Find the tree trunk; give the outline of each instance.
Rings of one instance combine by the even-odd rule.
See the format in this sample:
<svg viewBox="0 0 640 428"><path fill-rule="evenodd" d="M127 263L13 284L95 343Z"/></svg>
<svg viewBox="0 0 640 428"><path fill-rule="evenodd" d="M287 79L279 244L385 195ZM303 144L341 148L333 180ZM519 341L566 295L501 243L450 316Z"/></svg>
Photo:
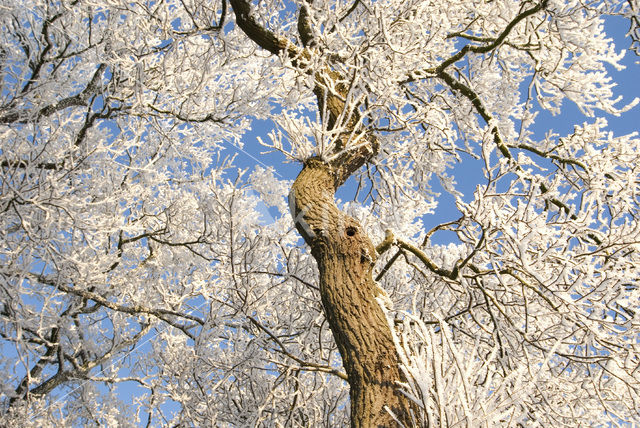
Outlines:
<svg viewBox="0 0 640 428"><path fill-rule="evenodd" d="M327 319L339 349L350 384L351 427L392 427L397 425L387 408L406 426L410 426L408 402L397 391L396 382L403 380L399 369L399 360L386 318L376 299L382 292L372 279L372 269L376 255L371 241L356 220L339 211L334 201L335 190L354 172L378 153L378 140L364 129L356 129L361 126L358 105L349 106L350 111L345 111L348 90L347 79L338 72L328 67L315 71L305 65L311 54L307 49L301 49L281 36L277 36L262 25L251 15L251 3L246 0L230 0L238 25L250 39L272 54L287 54L293 63L313 74L315 81L314 93L317 97L320 113L328 112L326 127L331 130L341 128L343 132L335 149L335 159L329 164L317 158L308 159L293 185L290 195L290 208L297 228L310 247L319 269L321 297ZM301 39L305 47L313 42L306 7L301 6L298 25ZM349 136L363 131L368 143L350 150L345 150Z"/></svg>
<svg viewBox="0 0 640 428"><path fill-rule="evenodd" d="M402 380L398 357L387 320L376 299L382 292L372 279L372 267L376 258L374 246L358 222L340 211L334 201L336 181L332 167L316 158L308 160L293 185L290 197L291 210L297 228L309 246L319 268L321 297L327 319L339 349L350 384L351 427L392 427L398 425L386 409L390 409L405 426L410 426L407 401L397 391L397 382Z"/></svg>

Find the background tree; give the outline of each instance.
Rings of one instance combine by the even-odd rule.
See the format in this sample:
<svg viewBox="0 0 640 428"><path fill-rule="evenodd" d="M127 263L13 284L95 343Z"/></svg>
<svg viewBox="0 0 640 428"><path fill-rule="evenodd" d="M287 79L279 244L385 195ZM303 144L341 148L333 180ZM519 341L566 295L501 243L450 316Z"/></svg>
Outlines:
<svg viewBox="0 0 640 428"><path fill-rule="evenodd" d="M333 426L409 425L428 426L576 426L640 422L640 335L638 278L640 225L638 221L640 141L636 134L613 136L602 114L622 114L638 102L621 104L605 64L620 69L622 56L637 38L637 9L635 1L361 1L138 1L9 1L1 6L0 177L0 317L2 425ZM242 169L227 148L257 144L245 137L255 120L268 120L275 128L260 140L265 151L258 162L292 160L303 167L296 179L259 165ZM574 104L588 118L567 135L533 132L541 112L562 113L563 105ZM604 32L603 19L614 14L629 18L632 41L618 50ZM444 191L454 198L457 216L432 219ZM264 222L262 202L278 218ZM447 246L433 242L439 234L451 239ZM335 203L335 191L348 188Z"/></svg>

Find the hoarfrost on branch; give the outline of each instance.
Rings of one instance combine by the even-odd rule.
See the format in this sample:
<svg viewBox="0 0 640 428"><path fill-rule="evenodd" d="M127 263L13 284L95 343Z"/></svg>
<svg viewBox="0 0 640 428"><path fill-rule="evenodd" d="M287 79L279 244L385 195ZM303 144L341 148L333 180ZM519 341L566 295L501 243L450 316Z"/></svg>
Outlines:
<svg viewBox="0 0 640 428"><path fill-rule="evenodd" d="M340 185L348 178L356 196L340 205L377 245L379 254L366 254L381 294L404 381L396 385L410 404L416 426L582 426L598 423L640 423L640 217L640 140L637 134L614 135L604 115L638 114L634 94L618 94L612 74L628 50L638 50L638 6L636 1L456 1L231 1L7 0L0 7L0 305L1 424L7 426L103 425L108 426L346 426L350 421L348 379L321 303L317 266L294 227L287 200L294 176L281 176L268 164L246 170L238 156L274 150L266 159L337 164L351 154L376 146L362 167L335 179ZM542 129L541 111L561 114L573 103L585 116L569 134ZM612 18L629 26L630 41L616 45L603 24ZM448 191L458 212L446 218L433 218L442 195ZM259 141L245 137L257 119L274 125ZM432 243L434 236L447 230L453 239L448 245ZM265 222L265 202L276 219ZM256 26L240 27L237 18Z"/></svg>

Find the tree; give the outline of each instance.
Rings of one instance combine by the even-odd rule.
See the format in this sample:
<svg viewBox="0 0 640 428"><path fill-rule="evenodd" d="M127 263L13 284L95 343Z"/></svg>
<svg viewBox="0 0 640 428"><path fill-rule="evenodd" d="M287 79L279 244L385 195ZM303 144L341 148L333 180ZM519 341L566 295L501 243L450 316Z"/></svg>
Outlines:
<svg viewBox="0 0 640 428"><path fill-rule="evenodd" d="M626 45L619 53L604 31L603 20L625 17L637 42L637 9L635 1L370 1L202 1L32 0L2 5L0 142L0 266L3 425L338 426L575 426L640 422L640 339L638 274L640 242L640 141L637 134L614 136L602 114L623 114L638 102L621 104L606 65L619 69ZM257 119L274 125L260 140L264 159L289 160L302 167L294 181L260 165L243 169L226 150L257 145L245 136ZM564 105L575 104L586 117L569 135L535 132L536 119L545 111L562 114ZM444 192L454 198L458 215L431 221ZM271 224L261 219L261 202L278 216ZM444 233L453 240L444 246L433 239Z"/></svg>

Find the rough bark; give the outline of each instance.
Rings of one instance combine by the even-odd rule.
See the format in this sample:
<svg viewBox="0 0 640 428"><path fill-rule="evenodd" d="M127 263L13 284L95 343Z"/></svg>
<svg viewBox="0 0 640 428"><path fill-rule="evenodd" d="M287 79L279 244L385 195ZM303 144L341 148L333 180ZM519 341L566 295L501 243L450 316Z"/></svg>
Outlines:
<svg viewBox="0 0 640 428"><path fill-rule="evenodd" d="M294 64L314 76L315 84L313 91L317 98L319 111L328 113L325 118L328 129L342 128L331 163L315 158L308 159L292 187L290 195L290 208L298 230L310 247L319 269L321 297L325 313L342 358L350 387L351 409L351 426L361 428L398 426L388 409L406 426L411 426L408 401L399 394L397 382L403 380L399 367L399 359L386 317L376 298L383 293L372 279L372 269L376 255L374 246L358 222L340 211L334 201L335 190L352 174L378 153L378 140L362 126L357 104L346 113L347 80L338 72L328 67L313 71L306 64L311 54L307 48L314 44L306 5L301 7L298 28L304 48L300 48L284 38L277 36L255 20L251 13L250 1L244 0L230 0L238 25L248 37L264 49L275 54L286 53ZM350 150L346 148L349 135L362 134L367 143Z"/></svg>
<svg viewBox="0 0 640 428"><path fill-rule="evenodd" d="M351 411L351 427L392 427L398 425L386 409L387 406L405 425L409 427L407 402L397 391L397 381L402 380L398 357L387 320L376 298L383 294L372 278L372 269L375 259L374 246L357 221L339 210L334 201L335 179L332 167L318 159L309 159L293 185L290 197L291 210L296 222L296 226L310 247L319 269L321 297L327 319L341 354L350 385Z"/></svg>

